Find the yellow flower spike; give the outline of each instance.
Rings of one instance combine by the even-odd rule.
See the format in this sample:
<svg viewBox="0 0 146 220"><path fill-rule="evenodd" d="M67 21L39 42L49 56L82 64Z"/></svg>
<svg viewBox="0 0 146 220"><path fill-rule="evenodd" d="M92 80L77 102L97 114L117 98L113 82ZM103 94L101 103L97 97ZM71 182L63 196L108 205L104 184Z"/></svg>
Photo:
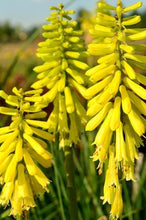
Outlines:
<svg viewBox="0 0 146 220"><path fill-rule="evenodd" d="M87 54L85 50L85 45L83 40L81 37L83 33L82 31L76 29L77 23L76 21L71 21L71 17L68 15L73 13L73 11L67 11L63 10L63 5L56 7L51 7L51 10L55 10L47 19L50 23L43 26L45 33L42 35L47 39L43 42L39 43L39 47L37 51L37 56L41 58L45 63L33 69L38 73L38 81L32 85L32 87L39 86L41 88L45 86L50 90L43 95L43 101L48 105L49 102L53 102L53 110L48 119L48 130L54 133L60 132L60 139L64 139L65 137L69 137L70 129L68 125L69 119L69 114L75 112L76 116L74 117L78 117L78 114L81 114L81 110L83 110L83 116L81 120L82 122L85 121L85 113L82 107L78 104L76 108L74 101L74 98L71 92L74 92L74 87L83 97L85 96L86 88L82 85L86 82L86 78L82 72L88 69L88 65L84 61ZM30 125L35 126L34 123Z"/></svg>
<svg viewBox="0 0 146 220"><path fill-rule="evenodd" d="M99 113L89 120L86 126L86 131L91 131L95 129L103 120L108 112L112 107L112 103L110 102L108 102Z"/></svg>
<svg viewBox="0 0 146 220"><path fill-rule="evenodd" d="M70 88L69 87L65 87L64 91L65 97L65 99L66 109L69 114L73 113L75 109L74 104L73 98L71 92Z"/></svg>
<svg viewBox="0 0 146 220"><path fill-rule="evenodd" d="M102 174L102 168L106 160L109 156L109 166L106 176L108 176L107 183L104 188L104 194L103 198L104 202L108 201L112 205L111 210L111 218L118 218L122 215L123 204L121 192L121 187L115 170L123 171L123 177L127 180L134 179L134 160L139 158L136 148L142 144L142 141L139 136L141 136L145 130L146 125L146 121L143 116L145 113L145 90L142 85L145 85L145 76L140 73L139 69L145 70L146 64L146 58L138 53L144 51L145 46L141 44L131 43L129 46L129 41L146 39L145 29L135 28L126 28L130 25L134 25L140 22L141 17L136 15L124 18L123 14L141 6L141 1L131 6L123 8L122 1L118 0L117 7L113 7L105 3L105 8L103 7L104 3L98 3L102 12L98 11L95 23L91 30L89 31L93 38L93 40L88 47L88 53L91 55L99 56L97 60L98 65L87 70L86 74L92 83L86 91L86 95L84 97L89 100L88 103L87 115L90 116L86 126L86 130L92 130L98 127L97 133L93 142L96 146L95 152L92 154L93 161L99 160L99 174ZM104 11L107 6L110 15L110 10L114 10L117 15L113 17L109 15ZM112 103L109 110L104 113L105 106L110 102ZM107 76L109 77L109 81L106 82ZM112 188L114 184L116 187ZM113 148L110 148L111 144Z"/></svg>
<svg viewBox="0 0 146 220"><path fill-rule="evenodd" d="M130 114L129 112L128 117L133 128L138 135L141 136L145 133L145 126L139 115L140 114L136 114L138 113L133 109L131 109Z"/></svg>
<svg viewBox="0 0 146 220"><path fill-rule="evenodd" d="M33 161L31 153L36 151L34 158L34 160L46 167L50 167L52 163L52 155L45 150L47 144L42 140L37 137L39 137L48 140L53 140L53 135L49 134L45 131L43 131L37 128L38 127L48 128L47 122L33 119L38 119L46 117L46 113L42 111L41 106L46 106L46 103L39 103L38 101L42 100L41 95L42 89L34 91L29 91L24 93L22 89L18 90L17 88L13 88L13 93L17 96L7 96L6 101L11 106L18 107L11 110L17 111L17 114L12 114L11 120L12 119L11 125L0 129L0 140L1 144L0 151L0 158L1 168L0 172L1 178L1 182L4 188L2 190L0 198L0 203L3 205L7 205L10 200L11 206L11 214L16 215L21 215L24 210L29 210L30 208L35 206L33 195L33 189L31 184L29 180L31 174L35 176L36 182L39 181L41 185L41 179L43 182L43 186L39 188L41 193L44 186L44 190L48 191L47 186L50 182L45 176L39 169L34 161ZM27 178L24 170L28 169L28 173ZM24 163L23 165L19 162L23 161L24 156ZM12 183L14 187L10 187L10 183ZM32 148L35 151L28 151ZM4 114L8 114L7 110ZM34 138L33 135L38 135ZM42 162L43 159L46 162Z"/></svg>
<svg viewBox="0 0 146 220"><path fill-rule="evenodd" d="M112 217L114 217L119 218L121 215L123 210L123 206L122 193L122 187L120 183L119 186L116 187L115 192L115 197L111 207L111 211L110 213Z"/></svg>
<svg viewBox="0 0 146 220"><path fill-rule="evenodd" d="M131 110L131 103L130 98L126 89L124 85L121 85L119 91L120 89L120 91L122 98L122 108L124 113L128 114Z"/></svg>
<svg viewBox="0 0 146 220"><path fill-rule="evenodd" d="M6 182L8 183L4 183L6 184L4 185L0 195L0 204L2 204L4 206L8 205L10 200L11 200L11 198L14 188L14 183L12 182Z"/></svg>

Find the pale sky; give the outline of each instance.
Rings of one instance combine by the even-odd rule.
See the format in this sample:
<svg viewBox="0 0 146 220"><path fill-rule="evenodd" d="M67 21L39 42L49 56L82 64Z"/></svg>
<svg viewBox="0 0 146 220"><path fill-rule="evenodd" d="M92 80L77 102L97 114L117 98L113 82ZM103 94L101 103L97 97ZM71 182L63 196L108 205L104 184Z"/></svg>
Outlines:
<svg viewBox="0 0 146 220"><path fill-rule="evenodd" d="M49 8L52 4L52 6L57 6L61 1L64 5L68 5L68 3L70 3L68 7L65 9L73 9L77 12L81 9L91 10L91 11L95 8L97 0L45 0L0 0L1 5L0 6L0 22L7 20L11 22L13 24L21 25L24 27L30 27L34 25L39 25L44 23L47 16L49 16L50 10L49 12ZM130 5L137 2L137 0L123 0L124 7L125 6ZM106 1L112 5L116 5L117 0L108 0ZM143 0L143 6L141 10L146 10L146 0Z"/></svg>

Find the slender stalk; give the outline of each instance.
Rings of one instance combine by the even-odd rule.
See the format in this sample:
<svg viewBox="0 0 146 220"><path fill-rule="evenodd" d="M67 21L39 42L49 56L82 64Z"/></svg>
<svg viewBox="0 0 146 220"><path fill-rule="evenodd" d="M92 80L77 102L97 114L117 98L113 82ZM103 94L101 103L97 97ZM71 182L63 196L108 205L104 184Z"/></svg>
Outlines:
<svg viewBox="0 0 146 220"><path fill-rule="evenodd" d="M73 147L66 146L65 149L65 167L66 171L67 185L69 200L69 206L70 216L70 220L78 220L78 214L77 203L76 194L75 179L74 170L73 153Z"/></svg>
<svg viewBox="0 0 146 220"><path fill-rule="evenodd" d="M28 220L29 212L30 211L25 210L23 215L23 219L26 220Z"/></svg>
<svg viewBox="0 0 146 220"><path fill-rule="evenodd" d="M66 220L64 210L62 198L61 193L60 184L59 180L58 171L57 167L55 154L54 149L55 148L56 150L56 146L58 149L58 143L59 143L57 134L55 138L55 142L56 143L52 144L52 152L54 160L54 169L56 180L57 193L58 195L60 205L62 218L64 220Z"/></svg>

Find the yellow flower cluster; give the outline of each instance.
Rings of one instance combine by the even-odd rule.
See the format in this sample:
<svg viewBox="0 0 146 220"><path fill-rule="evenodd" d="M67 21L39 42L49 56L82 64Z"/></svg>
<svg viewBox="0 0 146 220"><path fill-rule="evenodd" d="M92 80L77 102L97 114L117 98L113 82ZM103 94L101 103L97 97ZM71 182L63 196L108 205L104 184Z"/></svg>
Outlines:
<svg viewBox="0 0 146 220"><path fill-rule="evenodd" d="M14 95L7 95L4 91L0 90L0 95L10 107L0 107L0 114L10 115L12 120L9 126L4 127L0 128L0 173L0 182L3 186L0 196L0 204L5 206L11 203L11 214L15 216L17 215L21 215L25 210L29 210L30 208L35 206L34 196L36 196L40 193L44 191L49 191L47 186L51 181L46 177L38 166L39 164L46 168L51 166L52 162L52 156L47 150L47 143L43 139L50 141L54 137L43 129L48 128L47 122L38 119L46 118L46 113L42 109L40 102L42 98L41 97L42 89L37 90L33 90L25 92L21 89L18 90L15 86L12 91L13 91Z"/></svg>
<svg viewBox="0 0 146 220"><path fill-rule="evenodd" d="M43 42L39 43L37 54L44 62L43 64L34 68L34 71L38 73L38 81L34 82L31 88L38 89L46 87L50 90L43 95L43 100L48 103L53 102L54 106L53 110L48 120L49 131L54 133L59 132L61 141L60 142L60 146L69 145L73 142L77 143L79 139L80 128L80 124L86 122L86 114L85 110L83 106L79 100L79 96L75 90L77 90L83 97L85 94L85 89L83 85L85 83L86 77L81 73L89 67L86 63L82 62L86 56L85 48L83 39L81 39L82 31L76 29L77 23L76 21L71 21L71 17L68 15L74 13L74 11L63 11L63 5L60 3L58 7L51 7L49 8L55 12L51 12L51 16L46 19L50 23L43 26L44 31L43 37L47 39Z"/></svg>
<svg viewBox="0 0 146 220"><path fill-rule="evenodd" d="M86 73L93 85L87 89L86 95L89 100L87 114L91 119L87 122L86 131L91 131L97 128L98 130L93 144L96 144L96 149L92 157L94 161L99 161L99 173L102 173L102 168L105 161L109 158L108 167L106 172L106 176L104 188L104 192L103 201L111 204L111 216L118 218L121 214L123 205L121 191L121 187L119 181L118 173L122 171L124 180L135 180L134 173L134 167L135 159L138 159L138 155L137 148L142 145L141 136L145 133L146 123L144 116L146 115L146 103L143 101L146 100L146 91L144 87L146 84L146 77L137 70L146 68L146 56L138 54L141 52L146 50L146 46L142 44L134 42L133 41L145 39L146 37L146 29L128 28L128 26L137 24L142 19L137 15L124 17L125 13L140 8L143 2L138 2L128 7L123 7L121 1L119 0L116 7L109 5L104 2L100 2L97 6L101 9L107 9L117 14L112 16L99 11L96 17L96 23L90 32L94 39L92 43L88 45L88 50L91 55L98 56L97 65L86 72ZM98 42L99 37L103 37L103 42Z"/></svg>

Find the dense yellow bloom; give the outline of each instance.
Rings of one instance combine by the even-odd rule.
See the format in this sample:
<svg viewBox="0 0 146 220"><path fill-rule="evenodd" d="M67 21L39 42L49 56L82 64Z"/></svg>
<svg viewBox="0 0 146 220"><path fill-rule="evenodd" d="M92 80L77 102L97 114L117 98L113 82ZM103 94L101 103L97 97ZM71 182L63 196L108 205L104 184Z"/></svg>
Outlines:
<svg viewBox="0 0 146 220"><path fill-rule="evenodd" d="M38 119L46 118L46 113L42 109L41 105L39 103L42 99L40 95L43 91L41 89L37 90L33 90L25 92L21 89L13 88L14 95L7 95L4 91L0 91L0 96L4 99L7 104L12 105L9 107L0 107L0 113L10 115L12 120L9 126L4 127L0 128L0 159L1 167L0 169L1 183L3 186L0 196L0 203L5 206L11 203L11 214L15 216L20 215L24 212L22 211L28 210L36 205L34 199L34 195L37 195L41 192L45 191L49 191L47 187L50 181L43 173L37 165L38 163L47 168L51 166L52 162L52 156L46 149L47 145L45 140L52 140L53 136L44 130L48 128L47 122Z"/></svg>
<svg viewBox="0 0 146 220"><path fill-rule="evenodd" d="M139 23L141 19L140 16L133 16L127 17L121 16L127 12L134 10L142 6L142 2L140 1L128 7L123 7L122 2L118 0L117 6L114 7L103 2L98 2L99 9L106 9L117 14L114 17L110 14L104 13L104 11L100 11L97 13L95 25L90 32L94 40L88 45L88 52L92 55L98 56L97 62L98 64L87 71L86 74L92 83L91 87L88 88L86 92L86 98L89 99L87 113L90 118L86 126L86 131L91 131L97 128L98 130L93 144L97 145L92 157L94 161L98 160L99 164L98 169L101 174L104 162L109 158L109 163L105 181L103 201L111 203L111 216L117 218L121 216L123 204L121 194L121 187L119 183L118 176L115 175L115 170L121 170L123 175L123 179L135 181L134 172L134 166L135 160L139 158L137 148L142 144L141 137L145 132L146 128L146 122L144 117L146 114L146 106L144 100L146 100L146 91L144 87L146 78L142 73L138 72L144 69L146 62L146 56L139 54L145 50L145 45L133 43L133 41L145 39L146 37L146 31L136 28L130 29L127 27ZM102 43L97 40L102 36ZM116 189L112 188L115 184ZM135 70L135 67L140 70ZM131 41L129 45L127 44Z"/></svg>
<svg viewBox="0 0 146 220"><path fill-rule="evenodd" d="M37 51L37 55L45 62L43 64L34 68L34 71L39 74L37 75L38 81L33 84L31 88L38 89L46 87L50 90L42 96L43 100L47 103L53 102L53 109L48 119L48 128L49 132L56 133L57 131L60 135L60 146L64 146L64 144L72 145L72 142L76 144L79 141L80 127L81 124L85 124L86 120L86 112L84 108L82 103L80 103L80 97L79 92L84 98L86 89L83 85L87 82L86 81L87 77L83 73L89 66L84 62L86 55L85 47L83 39L81 39L82 31L77 29L77 21L71 21L71 17L69 15L74 13L74 11L67 11L63 10L64 5L60 4L58 7L50 7L50 9L56 11L51 13L51 16L46 19L50 23L43 26L44 31L43 37L47 39L43 42L39 43L39 47Z"/></svg>

